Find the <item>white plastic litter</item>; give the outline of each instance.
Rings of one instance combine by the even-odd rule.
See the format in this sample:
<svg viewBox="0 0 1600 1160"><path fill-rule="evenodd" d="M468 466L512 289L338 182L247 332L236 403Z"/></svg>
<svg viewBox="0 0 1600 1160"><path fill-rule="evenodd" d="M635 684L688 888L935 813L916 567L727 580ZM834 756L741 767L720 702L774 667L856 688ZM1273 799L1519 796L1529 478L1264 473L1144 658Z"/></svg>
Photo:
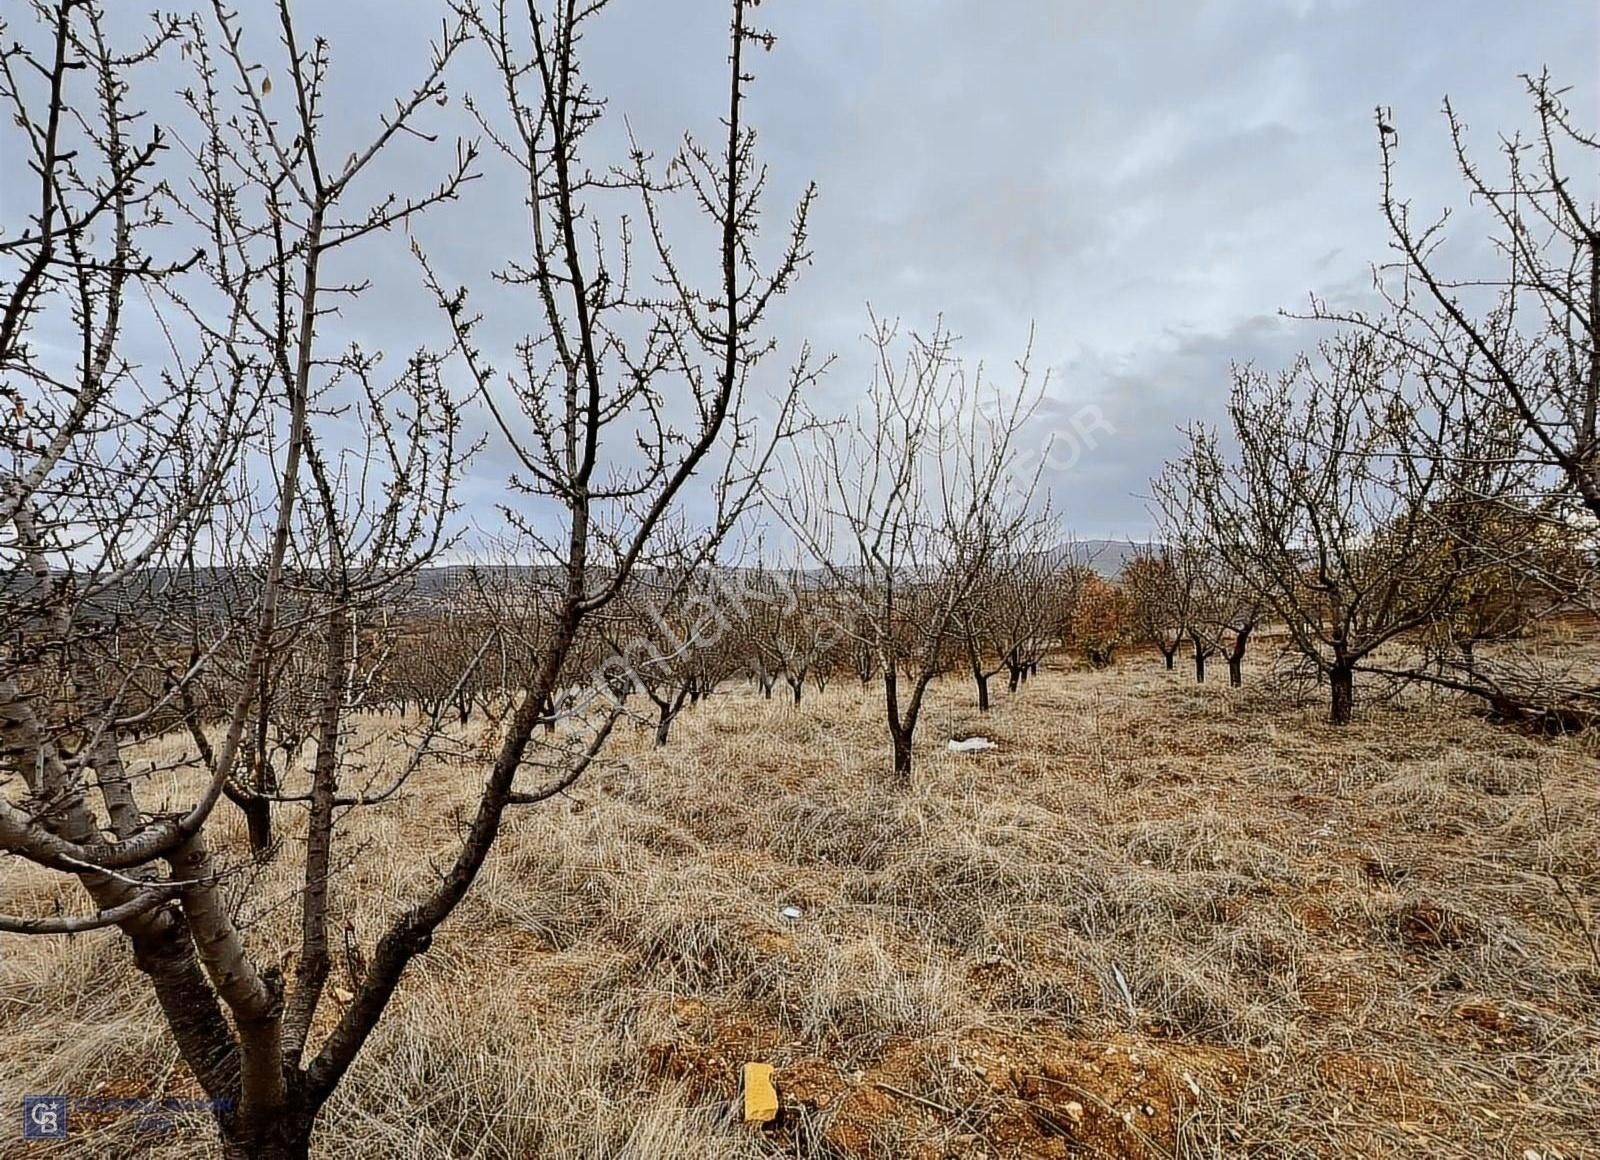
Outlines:
<svg viewBox="0 0 1600 1160"><path fill-rule="evenodd" d="M961 740L951 740L948 744L949 751L961 753L983 751L996 748L996 744L988 739L976 736Z"/></svg>
<svg viewBox="0 0 1600 1160"><path fill-rule="evenodd" d="M799 907L792 905L788 905L781 908L779 913L781 917L789 921L798 921L802 916L802 911Z"/></svg>

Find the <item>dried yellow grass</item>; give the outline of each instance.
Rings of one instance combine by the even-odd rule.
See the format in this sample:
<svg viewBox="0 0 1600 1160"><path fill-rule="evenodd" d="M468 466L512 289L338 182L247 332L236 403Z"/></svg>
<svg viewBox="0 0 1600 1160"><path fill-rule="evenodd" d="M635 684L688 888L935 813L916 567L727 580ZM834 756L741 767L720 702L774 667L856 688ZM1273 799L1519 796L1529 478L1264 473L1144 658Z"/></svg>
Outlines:
<svg viewBox="0 0 1600 1160"><path fill-rule="evenodd" d="M1094 1146L1111 1155L1575 1157L1600 1154L1600 979L1581 930L1600 897L1600 778L1590 741L1533 739L1490 727L1447 698L1403 697L1337 730L1275 689L1268 671L1249 671L1245 690L1193 685L1136 657L1111 673L1046 673L981 718L961 680L938 684L919 738L915 786L892 788L878 695L842 681L797 707L732 688L683 713L667 749L651 749L649 729L619 731L607 762L567 796L513 816L473 892L417 965L319 1126L315 1154L332 1157L1066 1156L1079 1124L1035 1113L1036 1139L1000 1130L1033 1089L995 1086L983 1053L1119 1045L1131 1057L1194 1059L1168 1110ZM0 964L0 1084L14 1108L24 1092L196 1095L118 936L106 934L6 942ZM429 766L396 801L347 820L333 929L350 920L366 949L389 915L427 882L455 841L453 810L473 798L484 767L472 755L488 725L459 730L461 757ZM289 842L240 902L250 945L269 956L292 946L295 812L283 811ZM182 1157L211 1146L205 1117L187 1114L170 1134L142 1137L124 1116L75 1131L71 1155ZM774 1062L793 1099L783 1130L766 1138L737 1121L733 1071L749 1057ZM8 868L0 904L12 911L80 903L46 875ZM368 765L400 761L391 719L358 722ZM236 864L246 862L243 825L222 813L215 843ZM1000 742L991 754L950 755L945 739L972 731ZM1109 1089L1074 1098L1086 1124L1120 1097ZM174 758L186 742L176 735L152 741L147 758ZM18 1148L19 1118L0 1119L0 1151ZM825 1076L819 1099L800 1099L807 1068Z"/></svg>

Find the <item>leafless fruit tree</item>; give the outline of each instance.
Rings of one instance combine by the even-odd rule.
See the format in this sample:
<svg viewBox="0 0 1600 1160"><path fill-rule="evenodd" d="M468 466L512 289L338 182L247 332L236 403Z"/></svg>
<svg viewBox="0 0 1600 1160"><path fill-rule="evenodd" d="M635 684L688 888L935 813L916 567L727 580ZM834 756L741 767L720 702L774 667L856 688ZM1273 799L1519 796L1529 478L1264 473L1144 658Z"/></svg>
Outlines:
<svg viewBox="0 0 1600 1160"><path fill-rule="evenodd" d="M1038 399L1026 355L1018 364L1019 384L1014 394L988 396L981 366L970 378L956 357L954 338L940 325L927 337L912 335L901 356L895 326L873 316L869 337L876 359L867 403L844 422L818 428L808 456L797 457L777 504L813 561L833 577L836 589L861 593L865 614L857 626L881 673L895 779L908 784L912 770L912 742L928 686L942 669L942 654L955 640L960 614L1002 544L1015 541L1032 519L1033 478L1014 476L1016 437Z"/></svg>
<svg viewBox="0 0 1600 1160"><path fill-rule="evenodd" d="M1480 695L1500 713L1575 722L1600 719L1600 697L1591 672L1554 671L1523 649L1504 653L1489 667L1480 666L1472 644L1514 630L1519 606L1552 611L1596 608L1594 521L1600 514L1600 211L1592 164L1600 153L1600 138L1576 119L1548 74L1523 77L1536 122L1531 134L1501 135L1497 142L1503 163L1495 173L1472 148L1467 126L1447 99L1444 114L1456 164L1469 199L1464 211L1422 215L1399 191L1400 141L1382 110L1377 120L1382 174L1381 204L1395 257L1375 270L1375 284L1387 302L1383 312L1340 311L1313 299L1312 315L1381 336L1439 375L1459 380L1519 438L1512 449L1528 478L1496 518L1484 521L1483 539L1471 549L1481 559L1485 575L1437 634L1454 647L1436 655L1437 668L1412 674ZM1481 229L1487 235L1495 265L1472 264L1444 245L1454 235Z"/></svg>
<svg viewBox="0 0 1600 1160"><path fill-rule="evenodd" d="M82 0L36 9L49 49L7 48L2 90L33 156L39 201L28 227L5 247L20 269L8 285L0 359L20 433L5 475L5 633L0 719L11 790L0 804L0 846L38 866L77 876L96 909L70 917L4 919L9 930L45 934L120 926L154 989L181 1053L214 1105L225 1153L245 1156L305 1155L313 1121L383 1009L381 985L309 1054L309 1031L327 984L329 895L336 814L363 802L368 791L340 785L344 722L365 671L352 625L363 600L427 560L440 543L455 463L453 410L424 355L390 384L359 350L328 359L316 351L316 324L326 314L319 268L330 254L453 196L470 174L470 150L433 193L350 210L349 184L442 89L442 73L463 34L447 30L427 73L361 151L334 167L319 155L326 45L301 50L287 6L277 7L293 106L294 141L264 109L267 75L247 62L234 14L214 5L215 54L202 21L158 20L153 40L125 54L108 45L102 8ZM207 824L224 794L245 808L260 856L273 802L296 801L307 813L294 985L249 948L224 886L234 873L207 843ZM260 774L271 699L289 648L310 646L318 660L309 783L296 789ZM130 74L162 50L193 59L197 85L186 94L200 128L185 144L187 181L165 176L166 133L136 139ZM130 751L133 727L157 706L180 706L196 748L179 773L194 796L153 806L149 762ZM144 322L166 338L166 361L144 366L123 353L134 288L143 291ZM332 451L322 440L316 419L335 399L374 433L365 445ZM78 358L69 367L35 354L28 333L76 329ZM197 255L166 266L152 252L186 216L175 236L202 239ZM72 79L81 71L94 78L94 97L85 100ZM254 776L241 776L247 749L257 754Z"/></svg>
<svg viewBox="0 0 1600 1160"><path fill-rule="evenodd" d="M1158 649L1167 670L1173 669L1176 655L1194 621L1193 606L1196 596L1194 562L1171 545L1153 542L1142 546L1129 557L1120 571L1119 580L1140 636Z"/></svg>
<svg viewBox="0 0 1600 1160"><path fill-rule="evenodd" d="M1399 138L1379 116L1379 139L1382 161L1382 206L1397 259L1376 271L1376 281L1389 306L1383 313L1338 312L1314 300L1314 315L1381 335L1446 376L1460 380L1491 406L1509 412L1524 432L1523 455L1554 479L1547 514L1559 519L1564 499L1600 518L1600 283L1600 215L1591 168L1600 153L1600 137L1576 123L1548 75L1524 77L1539 125L1531 140L1518 135L1500 138L1505 174L1489 175L1470 150L1466 127L1447 99L1444 110L1457 164L1474 208L1485 222L1502 270L1497 274L1449 271L1441 251L1452 214L1418 223L1411 204L1395 189Z"/></svg>
<svg viewBox="0 0 1600 1160"><path fill-rule="evenodd" d="M1250 638L1267 609L1259 584L1221 551L1192 481L1170 468L1151 482L1160 540L1170 566L1157 574L1170 579L1172 594L1166 598L1182 610L1181 618L1192 644L1197 682L1204 680L1206 659L1215 652L1222 652L1228 664L1230 685L1242 686L1242 666Z"/></svg>
<svg viewBox="0 0 1600 1160"><path fill-rule="evenodd" d="M1059 579L1061 553L1055 539L1056 524L1042 515L1010 541L999 545L958 613L956 629L975 685L979 711L990 710L989 680L1005 670L1008 690L1013 693L1036 671L1050 640L1051 598Z"/></svg>
<svg viewBox="0 0 1600 1160"><path fill-rule="evenodd" d="M1481 419L1482 409L1465 383L1414 363L1399 347L1370 336L1351 332L1322 344L1319 358L1302 357L1276 379L1249 366L1235 367L1230 417L1237 458L1229 461L1213 433L1193 428L1187 450L1168 471L1191 490L1223 565L1250 584L1287 629L1293 648L1329 682L1333 723L1352 719L1355 670L1385 644L1430 624L1445 610L1476 562L1467 546L1471 529L1488 518L1513 482L1501 428Z"/></svg>
<svg viewBox="0 0 1600 1160"><path fill-rule="evenodd" d="M763 425L750 398L753 373L773 348L756 330L805 260L806 193L771 276L756 270L753 243L764 180L743 115L749 50L771 44L733 0L725 143L709 149L689 140L660 179L638 149L619 171L591 172L580 148L604 108L580 79L580 30L605 4L484 12L464 4L444 29L424 76L344 162L324 155L328 45L301 43L286 1L276 6L284 62L270 73L249 60L238 19L218 3L207 21L158 20L149 42L124 51L108 44L101 6L89 0L39 4L34 36L0 52L0 87L37 181L27 224L0 237L0 376L7 410L0 475L0 757L0 849L81 882L93 905L85 914L0 917L0 931L47 935L119 926L152 985L181 1054L214 1104L225 1155L305 1157L319 1112L358 1055L408 967L471 887L512 804L539 802L580 775L603 745L617 710L588 714L587 729L531 752L534 726L573 711L557 692L586 620L614 600L699 480L713 517L693 542L705 560L743 511L812 371L803 359L780 378ZM518 486L561 521L529 576L556 576L535 668L513 663L516 703L453 861L382 931L328 1031L312 1031L327 995L339 816L390 798L425 756L436 718L400 767L352 785L348 721L383 685L387 661L372 627L396 592L444 544L460 448L450 374L465 373L494 412L526 472ZM483 40L504 79L508 132L482 127L522 170L533 229L529 256L505 280L532 289L545 329L516 348L513 373L500 376L474 341L476 317L422 265L454 337L446 353L418 352L387 373L374 353L326 346L331 307L365 285L345 278L367 240L459 195L476 169L475 150L462 144L434 188L358 204L358 177L399 141L430 141L417 119L446 100L444 69L472 35ZM293 948L254 947L225 896L240 870L215 857L207 828L222 797L305 819L299 936ZM196 80L185 96L199 128L177 149L130 110L131 79L160 52L189 58ZM291 654L314 690L308 770L284 760L271 777L248 777L249 751L279 712ZM635 296L625 255L612 267L588 201L603 194L632 195L648 223L659 293ZM715 285L697 290L668 244L663 203L680 193L705 216ZM130 747L137 730L156 721L187 721L195 750L181 769L154 769ZM167 341L166 359L136 361L123 351L129 311L138 308ZM195 790L184 802L154 801L144 782L159 773ZM511 625L495 623L461 671L465 681ZM363 442L331 435L333 419L354 419ZM297 963L290 982L273 966L288 949ZM518 787L529 766L545 784Z"/></svg>

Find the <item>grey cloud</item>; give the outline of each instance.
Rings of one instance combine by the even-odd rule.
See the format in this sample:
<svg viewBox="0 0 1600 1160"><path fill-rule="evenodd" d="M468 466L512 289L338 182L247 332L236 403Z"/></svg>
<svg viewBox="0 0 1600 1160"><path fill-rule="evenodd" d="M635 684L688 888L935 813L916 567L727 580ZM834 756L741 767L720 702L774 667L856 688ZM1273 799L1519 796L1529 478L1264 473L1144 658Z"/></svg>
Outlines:
<svg viewBox="0 0 1600 1160"><path fill-rule="evenodd" d="M810 178L821 188L812 237L817 262L782 308L781 334L791 352L803 338L841 358L811 405L823 412L852 406L867 380L865 303L924 328L940 313L1001 382L1036 321L1036 359L1054 373L1032 442L1086 403L1100 407L1118 432L1066 470L1046 473L1057 511L1083 535L1146 534L1142 494L1188 418L1216 421L1225 403L1230 359L1279 364L1323 331L1276 315L1316 292L1349 304L1370 301L1370 264L1384 259L1373 107L1388 104L1401 135L1400 178L1421 213L1461 201L1438 104L1450 93L1487 150L1497 130L1528 125L1529 111L1517 74L1549 65L1581 111L1598 107L1592 69L1600 15L1591 0L1554 0L1536 5L1426 0L1396 6L1360 0L1003 0L772 0L758 14L780 37L775 52L756 60L750 110L771 165L771 234ZM722 111L727 13L707 0L615 0L590 41L593 85L611 97L614 122L597 145L618 145L624 116L646 146L665 155L684 128L713 135ZM443 6L351 0L298 7L309 29L330 37L337 110L370 127L394 90L420 69ZM495 316L488 338L508 344L529 304L494 294L488 271L523 245L524 212L513 173L493 157L467 198L417 228L445 277L473 286ZM400 238L391 238L364 255L383 285L343 319L348 332L398 353L442 334ZM414 142L374 173L372 187L426 185L443 160ZM491 445L465 488L469 505L502 497L506 456ZM470 49L452 83L493 103L484 58ZM444 138L472 131L456 103L429 116ZM1467 231L1451 252L1467 265L1488 260L1484 245ZM271 24L250 14L258 52L273 52ZM0 172L0 198L16 179ZM8 225L19 208L5 197Z"/></svg>

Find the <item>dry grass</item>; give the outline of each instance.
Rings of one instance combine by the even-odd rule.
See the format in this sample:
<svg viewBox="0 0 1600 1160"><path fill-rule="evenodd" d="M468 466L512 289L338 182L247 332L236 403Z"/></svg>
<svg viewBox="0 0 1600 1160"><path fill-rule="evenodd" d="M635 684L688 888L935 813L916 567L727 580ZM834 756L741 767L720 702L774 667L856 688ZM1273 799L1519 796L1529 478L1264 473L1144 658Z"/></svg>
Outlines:
<svg viewBox="0 0 1600 1160"><path fill-rule="evenodd" d="M1600 979L1578 922L1600 909L1600 779L1589 742L1536 740L1488 727L1446 700L1401 699L1336 732L1252 671L1247 689L1197 688L1134 657L1119 672L1045 676L980 720L961 681L940 686L922 731L916 788L888 789L879 704L843 682L798 708L732 691L684 714L666 751L651 750L648 731L618 737L614 764L559 801L515 816L474 892L415 970L320 1125L318 1156L803 1157L1329 1156L1600 1156ZM0 1084L14 1108L21 1093L196 1095L115 935L6 943L0 965ZM404 799L349 823L362 851L343 872L343 912L369 947L388 912L423 883L454 840L450 813L476 786L477 766L439 764ZM157 1137L114 1115L74 1133L73 1155L189 1157L211 1139L201 1116ZM257 946L288 946L292 846L254 888L244 913ZM778 1127L758 1134L730 1115L740 1063L772 1060L787 1107ZM13 869L0 887L0 905L50 905L53 884ZM999 740L992 754L950 755L943 739L971 729ZM20 1149L16 1114L0 1122L0 1149ZM227 819L221 845L240 857L243 830Z"/></svg>

